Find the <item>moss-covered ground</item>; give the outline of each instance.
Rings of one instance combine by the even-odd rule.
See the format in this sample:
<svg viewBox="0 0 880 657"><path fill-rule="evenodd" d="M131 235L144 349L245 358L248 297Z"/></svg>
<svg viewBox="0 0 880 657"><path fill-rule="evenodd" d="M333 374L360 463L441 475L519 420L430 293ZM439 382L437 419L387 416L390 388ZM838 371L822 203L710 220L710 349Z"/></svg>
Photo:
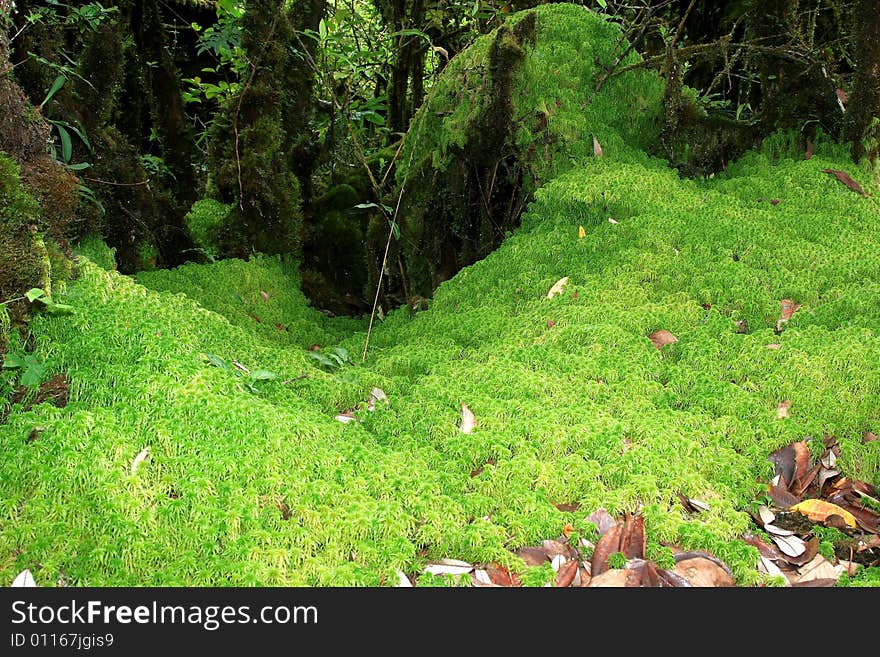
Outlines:
<svg viewBox="0 0 880 657"><path fill-rule="evenodd" d="M568 523L582 536L596 536L586 516L601 506L616 514L640 509L646 520L649 559L669 560L667 544L710 551L731 566L739 586L760 585L757 550L738 539L755 527L746 511L774 472L767 455L782 445L811 436L818 454L823 434L835 435L841 447L840 469L852 478L880 485L880 441L862 443L862 434L880 429L880 192L870 171L853 166L843 148L821 140L808 160L780 136L710 180L683 180L664 163L633 151L616 157L617 139L609 138L602 158L585 153L578 164L540 188L520 227L492 254L440 286L426 311L395 310L374 326L365 362L366 321L325 317L301 296L296 267L277 258L257 257L125 276L92 262L109 258L93 247L59 300L76 307L72 315L37 315L30 328L49 375L63 371L71 384L67 406L17 404L0 430L0 582L29 567L42 585L383 585L397 582L396 570L418 574L427 560L446 557L526 569L511 550L557 536ZM856 194L822 169L846 169L874 196ZM328 369L311 355L346 348L352 360ZM677 493L709 503L706 513L686 515ZM659 328L671 331L679 340L658 350L648 336ZM478 425L470 434L459 430L462 403L472 409ZM801 305L777 333L783 298ZM562 276L569 279L561 294L548 298L548 291ZM366 408L374 386L389 398ZM355 408L356 422L340 423L336 414ZM789 417L777 417L778 403L790 400Z"/></svg>

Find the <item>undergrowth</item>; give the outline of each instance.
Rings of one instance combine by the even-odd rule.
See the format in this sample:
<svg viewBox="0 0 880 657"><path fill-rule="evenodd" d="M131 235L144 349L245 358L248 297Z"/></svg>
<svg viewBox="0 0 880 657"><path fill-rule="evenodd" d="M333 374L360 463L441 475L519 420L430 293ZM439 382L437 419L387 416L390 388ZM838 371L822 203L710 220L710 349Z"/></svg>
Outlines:
<svg viewBox="0 0 880 657"><path fill-rule="evenodd" d="M880 441L864 444L860 437L880 424L880 237L876 182L831 142L818 142L811 160L793 152L752 153L712 180L682 180L663 162L630 152L618 159L611 138L602 158L592 157L540 188L520 227L497 251L440 286L428 309L414 314L404 307L376 323L366 361L360 362L367 328L358 320L326 318L300 295L295 267L276 258L258 257L124 276L81 258L78 277L59 300L76 307L73 315L35 317L30 330L49 373L66 372L71 385L68 406L15 407L0 431L0 582L29 567L42 585L379 585L396 583L395 569L418 574L426 560L447 557L478 563L497 561L540 586L548 573L527 571L511 550L559 535L567 523L581 536L596 535L586 516L601 506L615 514L639 510L645 515L649 557L669 560L668 545L710 551L730 565L740 586L760 584L757 550L738 539L752 524L746 510L772 475L769 452L808 436L819 454L823 435L835 435L842 449L838 468L852 478L880 485ZM337 368L322 368L309 351L315 344L357 355ZM861 197L821 170L846 169L875 196ZM210 357L273 374L250 385ZM678 502L678 493L707 502L709 511L689 517ZM473 410L478 424L471 434L459 431L461 404ZM777 334L782 298L802 305ZM679 340L658 351L647 336L661 328ZM570 278L561 295L548 299L548 289L564 275ZM846 585L878 585L874 570ZM389 397L366 409L373 386ZM790 400L790 418L777 418L777 404ZM342 424L335 416L352 408L357 421ZM420 586L451 583L424 575ZM150 455L133 468L134 457L147 447Z"/></svg>

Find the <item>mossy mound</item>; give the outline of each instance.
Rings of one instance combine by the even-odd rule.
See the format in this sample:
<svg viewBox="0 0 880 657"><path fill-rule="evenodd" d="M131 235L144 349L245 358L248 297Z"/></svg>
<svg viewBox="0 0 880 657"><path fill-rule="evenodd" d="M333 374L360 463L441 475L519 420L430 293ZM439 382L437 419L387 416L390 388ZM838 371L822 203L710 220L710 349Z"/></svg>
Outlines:
<svg viewBox="0 0 880 657"><path fill-rule="evenodd" d="M633 71L609 79L598 94L593 91L626 43L618 25L580 6L556 3L513 15L504 26L483 37L449 63L416 116L399 159L396 180L404 195L399 215L402 233L400 243L408 281L399 281L395 273L387 284L402 286L408 293L430 296L436 286L462 268L489 254L518 223L522 212L537 186L563 172L582 165L594 156L594 136L601 147L613 150L619 157L637 158L658 140L662 123L663 82L653 72ZM374 250L380 260L388 231L387 222L379 218L373 225ZM632 52L621 62L622 66L639 61L639 54Z"/></svg>
<svg viewBox="0 0 880 657"><path fill-rule="evenodd" d="M62 300L77 307L75 315L36 317L31 329L51 371L69 374L70 404L14 409L0 433L6 456L0 465L0 579L30 567L43 585L63 579L82 585L378 585L396 581L394 569L418 573L425 559L451 557L525 567L509 550L557 535L567 522L589 537L588 514L601 506L615 514L640 508L646 519L649 558L668 557L664 543L710 551L730 564L740 585L758 584L757 551L737 538L752 527L746 510L773 472L768 453L794 440L833 434L841 445L840 469L850 477L880 485L880 442L862 443L861 434L880 425L880 236L877 198L857 195L822 170L847 168L843 155L821 142L811 160L750 155L714 181L682 180L660 160L617 162L607 156L559 177L540 190L520 229L496 252L439 287L429 310L413 314L402 308L376 324L367 361L324 372L303 347L316 336L360 354L365 338L363 323L327 319L305 305L288 270L278 259L258 258L141 274L138 281L86 263ZM218 367L205 354L276 374L274 379L250 381L241 369ZM690 518L678 503L677 492L708 502L710 511ZM658 351L647 336L659 328L674 332L679 341ZM290 335L248 317L255 308L293 328ZM458 431L463 402L478 418L473 434ZM777 334L783 298L802 304ZM391 402L365 409L371 387L382 387ZM358 406L357 421L343 425L335 414ZM559 296L548 298L548 289L564 275L570 280ZM852 175L876 193L866 172L849 167ZM790 400L790 418L777 418L777 404ZM149 457L132 472L134 457L149 446Z"/></svg>

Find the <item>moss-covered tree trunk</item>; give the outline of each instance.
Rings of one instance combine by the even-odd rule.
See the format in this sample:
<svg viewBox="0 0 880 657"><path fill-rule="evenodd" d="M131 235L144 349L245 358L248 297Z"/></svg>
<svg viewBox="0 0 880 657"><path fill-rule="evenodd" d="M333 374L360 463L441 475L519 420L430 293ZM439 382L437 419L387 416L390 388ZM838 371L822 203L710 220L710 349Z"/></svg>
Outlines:
<svg viewBox="0 0 880 657"><path fill-rule="evenodd" d="M209 165L216 194L220 200L233 206L219 244L226 254L244 256L254 251L271 254L284 253L299 257L301 251L303 186L308 190L314 159L312 155L313 142L308 124L313 106L311 63L300 51L306 39L297 38L295 31L298 27L316 26L324 9L324 1L301 0L292 4L279 0L247 0L242 25L242 45L249 61L241 92L227 102L214 121L210 134Z"/></svg>
<svg viewBox="0 0 880 657"><path fill-rule="evenodd" d="M859 0L856 5L854 15L854 33L856 68L852 90L848 105L848 117L846 127L846 135L852 146L852 155L856 162L866 157L873 161L880 157L880 0Z"/></svg>

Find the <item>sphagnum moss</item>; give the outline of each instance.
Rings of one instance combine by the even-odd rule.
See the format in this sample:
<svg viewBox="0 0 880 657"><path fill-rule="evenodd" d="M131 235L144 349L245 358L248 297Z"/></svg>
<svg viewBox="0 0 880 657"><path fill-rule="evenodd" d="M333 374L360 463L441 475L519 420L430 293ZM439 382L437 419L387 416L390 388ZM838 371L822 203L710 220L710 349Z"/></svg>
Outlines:
<svg viewBox="0 0 880 657"><path fill-rule="evenodd" d="M52 372L67 372L71 382L69 406L15 407L0 431L0 580L30 567L41 584L118 585L379 585L396 581L395 569L418 573L425 558L449 557L523 568L510 549L556 536L568 522L584 537L595 529L585 518L600 506L617 515L640 508L645 517L650 555L669 560L667 545L711 551L730 565L739 585L758 585L757 551L738 539L751 525L746 510L773 472L767 454L793 440L834 435L841 444L840 468L850 477L880 485L880 442L862 443L862 433L880 425L880 209L876 196L863 199L820 170L845 169L876 193L868 173L852 166L835 145L819 140L812 159L780 151L781 138L711 180L689 181L633 148L616 158L611 136L603 158L588 159L540 188L519 229L495 252L440 286L426 312L394 311L374 328L368 359L325 373L306 352L312 342L360 353L365 339L363 322L325 319L297 291L296 269L277 258L256 257L126 277L84 261L62 300L77 307L73 316L37 316L30 329ZM204 353L278 375L249 389L235 372L212 365ZM706 501L711 509L695 518L684 514L677 492ZM462 402L474 411L478 427L467 435L458 429ZM787 297L802 305L777 334L781 301ZM658 351L647 336L662 327L679 340ZM365 411L371 387L382 387L390 401ZM548 300L546 291L564 275L570 278L563 294ZM359 406L357 423L341 424L335 414ZM876 586L880 578L870 571L845 583ZM791 400L790 418L775 417L781 400ZM151 455L132 473L133 458L147 446ZM541 586L547 573L534 572L523 580ZM557 504L578 505L575 511L558 511ZM426 576L421 585L448 584Z"/></svg>

